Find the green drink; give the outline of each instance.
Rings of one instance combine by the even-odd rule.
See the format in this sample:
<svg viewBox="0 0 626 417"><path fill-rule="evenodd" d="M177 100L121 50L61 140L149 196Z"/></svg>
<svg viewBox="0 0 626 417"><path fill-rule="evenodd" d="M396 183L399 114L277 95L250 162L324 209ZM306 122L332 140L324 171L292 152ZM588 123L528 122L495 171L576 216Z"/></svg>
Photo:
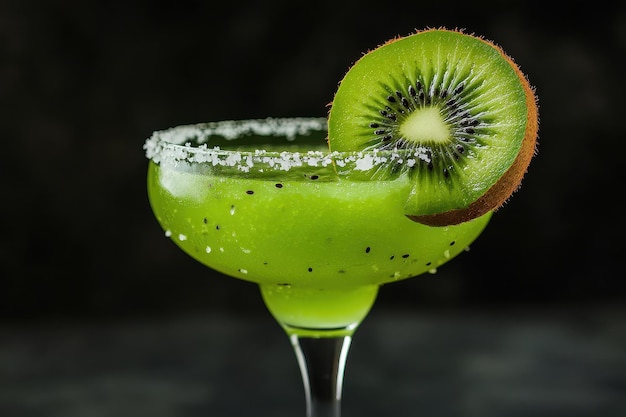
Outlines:
<svg viewBox="0 0 626 417"><path fill-rule="evenodd" d="M492 214L517 189L535 151L538 121L535 93L515 63L497 45L462 32L432 29L401 39L396 38L363 56L347 73L336 93L327 118L272 119L218 122L184 126L154 133L146 142L149 199L156 217L170 239L193 258L220 273L258 285L266 306L290 338L303 376L308 417L339 417L344 367L352 335L371 309L381 285L433 272L462 252L482 233Z"/></svg>
<svg viewBox="0 0 626 417"><path fill-rule="evenodd" d="M327 335L330 329L337 333L352 331L364 318L374 301L379 285L416 276L434 270L463 251L481 232L489 219L489 215L456 226L432 227L417 223L407 218L404 209L411 187L411 180L405 174L386 180L375 180L375 164L368 153L331 153L327 150L310 151L324 146L325 120L321 119L294 120L250 121L237 123L236 128L247 132L241 138L229 141L222 136L225 123L185 128L194 134L187 137L180 128L176 137L179 144L165 143L158 133L153 138L153 146L160 149L159 163L152 161L149 166L148 191L155 215L168 236L187 253L200 262L229 276L258 283L267 306L278 321L290 332L313 335ZM291 140L279 132L306 125L306 133ZM271 130L262 143L258 135L271 126ZM185 154L191 136L197 143L191 142L193 152ZM394 154L388 153L377 158L391 158ZM256 149L264 147L273 150L260 152ZM198 149L204 142L207 148Z"/></svg>

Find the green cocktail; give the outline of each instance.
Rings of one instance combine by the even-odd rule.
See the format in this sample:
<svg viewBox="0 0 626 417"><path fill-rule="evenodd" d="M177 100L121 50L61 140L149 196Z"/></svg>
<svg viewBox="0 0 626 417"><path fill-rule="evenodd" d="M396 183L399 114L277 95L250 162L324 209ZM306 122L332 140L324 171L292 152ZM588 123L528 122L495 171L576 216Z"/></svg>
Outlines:
<svg viewBox="0 0 626 417"><path fill-rule="evenodd" d="M292 338L302 368L307 394L309 415L338 415L342 371L350 336L368 313L381 285L431 272L459 254L482 232L491 214L455 226L431 227L409 220L404 209L413 183L401 169L395 175L381 174L381 167L409 164L414 156L402 151L330 152L326 144L327 119L305 119L276 119L222 122L180 127L155 133L145 144L149 159L148 184L149 198L156 217L168 236L189 255L207 266L230 276L258 284L268 309ZM335 378L327 383L317 383L317 366L310 362L321 351L334 359Z"/></svg>
<svg viewBox="0 0 626 417"><path fill-rule="evenodd" d="M482 232L494 211L517 190L536 150L538 119L536 96L525 75L508 55L494 43L460 31L441 28L420 31L406 37L396 37L361 57L340 82L326 118L273 119L219 122L185 126L157 132L144 144L149 160L148 191L154 213L169 238L196 260L229 276L258 284L266 306L290 337L302 373L308 417L339 417L344 368L352 334L368 313L381 285L434 271L468 247Z"/></svg>

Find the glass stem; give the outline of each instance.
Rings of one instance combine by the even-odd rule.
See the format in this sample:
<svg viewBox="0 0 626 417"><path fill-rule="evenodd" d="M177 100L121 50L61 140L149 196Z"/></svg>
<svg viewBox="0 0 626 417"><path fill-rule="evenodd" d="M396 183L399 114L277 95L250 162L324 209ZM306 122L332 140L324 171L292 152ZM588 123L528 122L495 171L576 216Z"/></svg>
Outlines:
<svg viewBox="0 0 626 417"><path fill-rule="evenodd" d="M290 338L295 352L301 372L305 391L307 417L341 417L341 400L344 371L352 336L348 335L337 335L329 337L306 337L291 333Z"/></svg>

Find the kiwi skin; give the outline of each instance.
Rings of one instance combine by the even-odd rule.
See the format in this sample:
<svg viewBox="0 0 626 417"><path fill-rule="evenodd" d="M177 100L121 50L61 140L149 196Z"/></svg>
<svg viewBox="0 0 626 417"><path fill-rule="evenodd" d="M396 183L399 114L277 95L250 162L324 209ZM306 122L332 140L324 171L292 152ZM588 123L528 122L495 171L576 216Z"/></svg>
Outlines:
<svg viewBox="0 0 626 417"><path fill-rule="evenodd" d="M493 48L505 59L517 75L525 93L527 113L524 137L519 151L514 161L505 173L483 194L477 200L465 207L434 214L420 215L407 215L408 219L430 226L445 226L459 224L479 217L489 212L497 210L508 201L512 194L520 188L522 180L532 159L537 154L537 140L539 123L537 98L534 87L531 86L526 76L510 56L506 54L500 46L489 40L477 35L465 33L462 29L449 29L441 28L429 28L414 33L417 34L432 31L450 31L473 37ZM388 41L365 54L404 38L399 36Z"/></svg>

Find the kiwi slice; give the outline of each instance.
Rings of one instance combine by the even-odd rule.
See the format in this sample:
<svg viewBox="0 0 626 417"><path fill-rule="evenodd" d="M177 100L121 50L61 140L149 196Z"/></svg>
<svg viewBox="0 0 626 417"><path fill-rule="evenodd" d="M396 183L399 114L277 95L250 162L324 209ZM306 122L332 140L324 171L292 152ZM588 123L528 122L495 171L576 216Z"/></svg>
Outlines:
<svg viewBox="0 0 626 417"><path fill-rule="evenodd" d="M419 31L407 36L395 38L362 56L350 69L340 83L329 112L329 148L335 151L381 150L385 155L396 154L375 173L383 178L406 174L411 178L413 186L404 209L408 217L420 223L439 226L462 223L499 208L519 186L537 147L538 118L537 103L534 89L514 61L498 45L481 37L456 30L438 28Z"/></svg>

